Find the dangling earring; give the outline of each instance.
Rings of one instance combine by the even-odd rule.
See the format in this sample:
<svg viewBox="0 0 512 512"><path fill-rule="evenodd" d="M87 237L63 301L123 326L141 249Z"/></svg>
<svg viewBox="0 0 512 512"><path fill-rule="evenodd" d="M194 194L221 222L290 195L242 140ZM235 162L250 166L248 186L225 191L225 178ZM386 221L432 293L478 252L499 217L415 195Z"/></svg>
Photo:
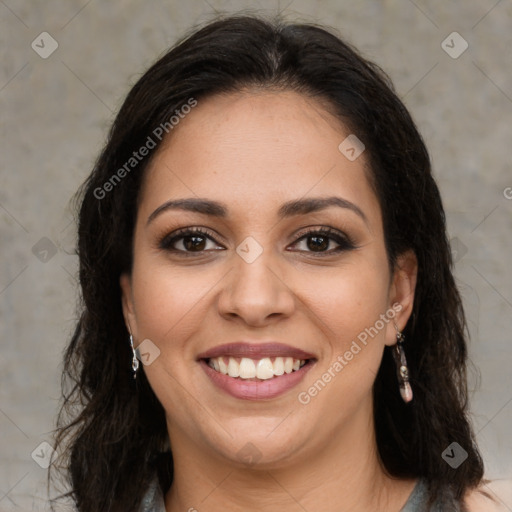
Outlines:
<svg viewBox="0 0 512 512"><path fill-rule="evenodd" d="M403 344L405 338L395 323L395 328L397 332L397 342L394 348L393 353L396 365L400 391L401 396L405 403L410 402L413 398L413 393L409 381L409 372L405 355Z"/></svg>
<svg viewBox="0 0 512 512"><path fill-rule="evenodd" d="M132 351L133 359L132 357L132 362L133 378L136 379L137 373L137 371L139 367L139 362L136 356L136 352L134 348L133 341L133 337L130 331L130 344Z"/></svg>

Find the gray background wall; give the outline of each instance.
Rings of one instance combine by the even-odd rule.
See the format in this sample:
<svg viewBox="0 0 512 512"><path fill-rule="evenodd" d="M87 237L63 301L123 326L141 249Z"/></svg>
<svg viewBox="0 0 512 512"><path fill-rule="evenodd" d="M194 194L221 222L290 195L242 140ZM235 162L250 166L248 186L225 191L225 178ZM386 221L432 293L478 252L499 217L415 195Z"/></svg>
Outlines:
<svg viewBox="0 0 512 512"><path fill-rule="evenodd" d="M44 465L47 449L39 443L49 440L58 401L61 353L74 325L77 258L73 255L74 229L68 205L69 198L89 172L115 113L129 88L149 64L193 24L209 20L215 10L234 11L248 7L260 12L283 11L289 19L327 23L390 73L399 94L412 113L427 141L445 204L456 260L456 276L467 308L471 332L470 354L481 375L480 383L472 377L472 416L486 463L488 478L512 479L512 345L510 331L512 324L512 171L512 0L431 1L393 0L266 1L256 2L213 0L166 1L0 0L0 37L2 48L0 79L1 127L0 248L0 510L46 510L44 488L45 471L36 462ZM511 511L512 495L503 484L495 489ZM51 42L44 30L58 42L58 48L50 56ZM466 40L468 48L455 59ZM451 36L442 43L454 30L463 37Z"/></svg>

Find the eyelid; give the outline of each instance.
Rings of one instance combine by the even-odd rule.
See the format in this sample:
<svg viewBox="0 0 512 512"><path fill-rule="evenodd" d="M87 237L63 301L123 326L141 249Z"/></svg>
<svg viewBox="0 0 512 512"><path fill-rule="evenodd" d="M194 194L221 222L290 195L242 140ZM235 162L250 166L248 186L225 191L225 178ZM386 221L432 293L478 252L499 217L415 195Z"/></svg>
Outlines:
<svg viewBox="0 0 512 512"><path fill-rule="evenodd" d="M295 252L315 255L315 257L323 257L331 256L346 251L358 248L358 246L349 235L342 231L328 226L308 226L293 235L294 239L292 245L297 244L309 236L318 235L323 236L336 243L339 247L325 251L313 251L293 250L290 252ZM200 256L213 250L187 251L170 247L177 241L189 236L197 235L213 242L218 245L223 245L216 241L217 236L209 229L204 227L195 226L189 227L181 228L166 234L158 239L157 248L182 256L187 257Z"/></svg>
<svg viewBox="0 0 512 512"><path fill-rule="evenodd" d="M321 251L317 252L313 251L292 251L295 252L302 252L309 255L313 255L316 257L327 257L335 255L355 249L359 247L349 235L342 231L328 226L321 226L317 227L309 227L302 230L298 233L294 235L295 240L292 245L297 244L310 236L317 235L325 237L335 242L339 247L325 251Z"/></svg>
<svg viewBox="0 0 512 512"><path fill-rule="evenodd" d="M294 238L298 241L308 235L318 234L317 233L334 238L340 238L348 244L355 245L355 243L351 237L346 233L338 229L327 226L309 226L309 227L301 229L298 233L294 234Z"/></svg>
<svg viewBox="0 0 512 512"><path fill-rule="evenodd" d="M218 245L222 245L216 239L217 235L213 233L210 229L203 227L195 226L191 227L180 228L164 235L158 238L157 245L158 248L172 250L168 248L173 241L178 240L187 236L191 236L195 234L202 236L211 240ZM187 251L173 250L176 252L186 253Z"/></svg>

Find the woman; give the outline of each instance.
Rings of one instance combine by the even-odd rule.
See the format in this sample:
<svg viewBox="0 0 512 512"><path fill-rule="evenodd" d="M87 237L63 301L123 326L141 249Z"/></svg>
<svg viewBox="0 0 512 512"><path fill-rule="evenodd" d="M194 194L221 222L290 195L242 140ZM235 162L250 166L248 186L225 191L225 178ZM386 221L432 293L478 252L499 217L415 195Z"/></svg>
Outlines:
<svg viewBox="0 0 512 512"><path fill-rule="evenodd" d="M57 442L64 445L72 495L80 512L91 511L267 510L378 511L491 510L495 504L482 493L483 465L467 415L465 319L454 281L443 208L423 141L385 73L327 30L311 25L291 25L249 17L237 16L213 22L180 42L147 71L130 92L115 121L105 147L82 190L78 241L83 310L66 354L66 375L76 380L61 412ZM82 405L75 417L70 406Z"/></svg>

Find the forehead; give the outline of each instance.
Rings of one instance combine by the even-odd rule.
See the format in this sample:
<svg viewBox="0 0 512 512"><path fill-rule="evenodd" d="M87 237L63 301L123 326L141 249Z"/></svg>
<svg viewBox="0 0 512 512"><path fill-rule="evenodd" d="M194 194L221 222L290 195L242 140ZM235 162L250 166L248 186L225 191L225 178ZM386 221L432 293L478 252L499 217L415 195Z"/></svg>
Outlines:
<svg viewBox="0 0 512 512"><path fill-rule="evenodd" d="M230 212L239 216L259 214L277 209L278 205L288 200L311 196L340 195L372 213L380 215L377 201L367 178L366 162L364 153L354 161L349 160L338 147L350 134L346 127L317 100L291 91L252 91L212 96L199 102L179 123L164 142L147 170L141 195L141 209L147 213L169 199L194 196L215 199L229 205Z"/></svg>

